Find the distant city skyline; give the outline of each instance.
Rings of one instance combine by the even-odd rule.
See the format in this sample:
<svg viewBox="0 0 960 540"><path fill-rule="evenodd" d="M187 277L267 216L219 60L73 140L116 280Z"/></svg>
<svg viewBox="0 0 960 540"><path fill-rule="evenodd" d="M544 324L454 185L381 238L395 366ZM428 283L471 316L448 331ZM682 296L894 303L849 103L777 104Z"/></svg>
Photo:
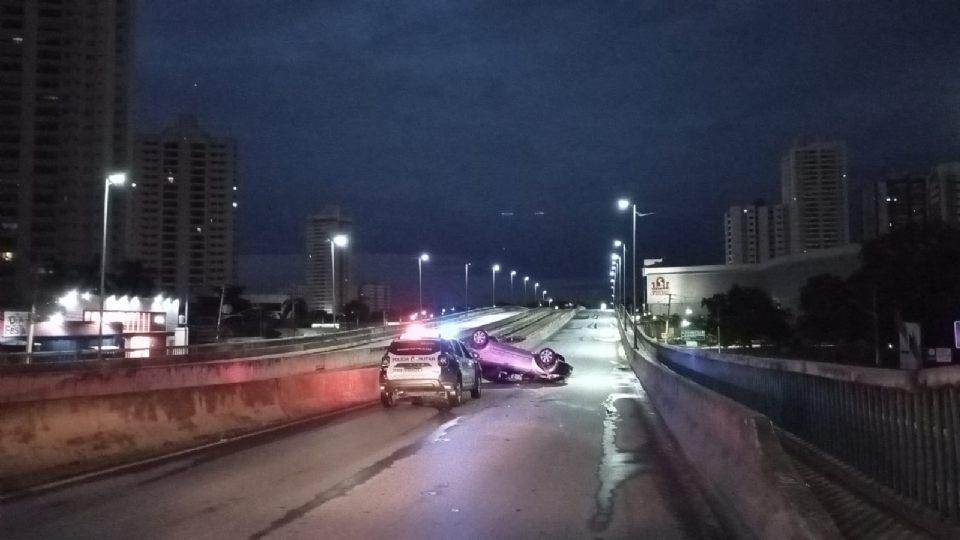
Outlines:
<svg viewBox="0 0 960 540"><path fill-rule="evenodd" d="M240 253L298 253L303 243L302 222L316 200L335 200L361 223L354 236L371 253L433 253L480 260L511 259L536 273L562 279L592 279L605 273L608 240L629 234L629 226L613 206L618 197L630 197L642 210L658 212L639 228L639 254L680 265L723 261L721 216L728 207L761 197L775 202L780 171L777 160L797 138L812 135L847 141L849 183L853 190L888 172L926 173L934 164L960 160L960 114L956 106L960 77L954 69L960 7L954 1L878 7L849 3L744 4L738 9L708 5L567 3L563 11L544 5L492 2L481 7L414 3L386 6L368 3L261 5L174 1L138 4L138 118L146 130L184 110L201 115L214 131L236 134L244 156ZM443 226L438 218L444 210L456 212L457 227Z"/></svg>

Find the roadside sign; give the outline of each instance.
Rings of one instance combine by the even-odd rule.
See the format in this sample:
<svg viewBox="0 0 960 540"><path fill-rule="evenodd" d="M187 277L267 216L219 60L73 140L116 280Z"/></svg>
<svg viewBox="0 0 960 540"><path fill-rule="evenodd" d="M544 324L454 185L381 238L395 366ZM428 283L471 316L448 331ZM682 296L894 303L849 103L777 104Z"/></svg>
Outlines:
<svg viewBox="0 0 960 540"><path fill-rule="evenodd" d="M705 338L705 330L689 329L681 329L681 338L686 339L694 339L698 338L702 339Z"/></svg>
<svg viewBox="0 0 960 540"><path fill-rule="evenodd" d="M0 312L0 330L1 328L0 337L15 337L26 336L28 332L29 320L29 312L10 311Z"/></svg>
<svg viewBox="0 0 960 540"><path fill-rule="evenodd" d="M955 344L955 348L960 349L960 321L954 321L954 332Z"/></svg>
<svg viewBox="0 0 960 540"><path fill-rule="evenodd" d="M952 350L949 348L936 348L935 353L935 357L936 363L943 363L947 364L952 363Z"/></svg>

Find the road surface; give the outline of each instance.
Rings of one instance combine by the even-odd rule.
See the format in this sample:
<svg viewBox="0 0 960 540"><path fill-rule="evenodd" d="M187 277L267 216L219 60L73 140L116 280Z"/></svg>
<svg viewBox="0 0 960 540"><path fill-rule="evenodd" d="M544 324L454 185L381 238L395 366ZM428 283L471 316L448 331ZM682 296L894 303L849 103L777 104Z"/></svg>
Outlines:
<svg viewBox="0 0 960 540"><path fill-rule="evenodd" d="M549 342L575 366L575 375L567 385L483 385L483 396L449 412L406 404L392 410L371 407L213 448L29 498L6 502L0 508L0 536L6 540L35 538L112 539L417 539L637 538L671 540L721 537L699 498L682 461L651 410L635 377L624 363L610 312L583 312Z"/></svg>

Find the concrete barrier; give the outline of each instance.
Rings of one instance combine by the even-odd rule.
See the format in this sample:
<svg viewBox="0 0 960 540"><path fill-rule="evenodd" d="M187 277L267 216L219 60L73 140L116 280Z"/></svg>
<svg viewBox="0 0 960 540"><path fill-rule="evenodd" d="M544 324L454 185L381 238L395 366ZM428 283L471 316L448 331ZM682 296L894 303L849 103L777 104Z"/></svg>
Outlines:
<svg viewBox="0 0 960 540"><path fill-rule="evenodd" d="M718 516L737 537L761 540L839 540L841 535L835 524L790 464L779 442L769 419L737 403L681 377L648 357L656 358L656 345L645 344L647 356L633 349L631 340L621 328L621 341L631 363L651 401L679 444L685 456L701 480L711 504L718 509Z"/></svg>
<svg viewBox="0 0 960 540"><path fill-rule="evenodd" d="M329 370L376 366L385 350L381 347L324 353L311 352L270 355L255 358L187 364L128 368L107 367L97 370L6 374L0 377L0 404L27 401L99 396L239 383L274 379Z"/></svg>
<svg viewBox="0 0 960 540"><path fill-rule="evenodd" d="M556 333L572 320L580 310L576 310L562 311L548 316L551 320L535 329L520 342L514 345L532 350L543 342L548 339Z"/></svg>
<svg viewBox="0 0 960 540"><path fill-rule="evenodd" d="M31 371L7 373L0 377L0 493L6 493L51 480L162 455L307 418L376 401L379 396L379 361L386 347L377 347L321 353L314 351L270 355L254 358L170 365L106 366L97 370Z"/></svg>
<svg viewBox="0 0 960 540"><path fill-rule="evenodd" d="M382 349L323 355L307 355L292 359L273 358L97 373L62 374L58 377L35 377L15 383L5 381L5 402L0 403L0 493L7 493L52 480L162 455L334 411L374 402L378 397L378 362Z"/></svg>

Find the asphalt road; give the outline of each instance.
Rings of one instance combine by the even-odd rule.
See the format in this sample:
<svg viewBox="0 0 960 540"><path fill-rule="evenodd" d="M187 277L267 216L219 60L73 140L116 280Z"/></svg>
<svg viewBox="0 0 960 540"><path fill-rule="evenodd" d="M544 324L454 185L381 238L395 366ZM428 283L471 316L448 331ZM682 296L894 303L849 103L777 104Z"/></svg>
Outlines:
<svg viewBox="0 0 960 540"><path fill-rule="evenodd" d="M451 412L405 404L391 411L373 407L201 451L183 457L0 505L0 538L8 540L32 538L111 539L434 539L591 538L696 539L720 537L685 468L624 360L610 312L584 312L549 342L575 366L575 375L566 385L530 384L483 385L484 395Z"/></svg>

